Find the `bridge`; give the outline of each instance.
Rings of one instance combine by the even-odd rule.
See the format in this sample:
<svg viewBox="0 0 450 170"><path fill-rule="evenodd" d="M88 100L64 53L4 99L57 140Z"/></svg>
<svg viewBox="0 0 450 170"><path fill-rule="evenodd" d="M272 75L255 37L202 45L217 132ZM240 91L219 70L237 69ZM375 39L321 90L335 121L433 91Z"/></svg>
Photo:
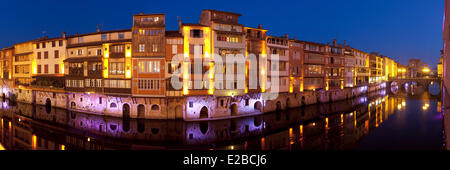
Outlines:
<svg viewBox="0 0 450 170"><path fill-rule="evenodd" d="M393 78L388 80L387 82L387 86L389 89L390 91L392 85L393 86L398 86L399 90L402 86L404 89L405 85L411 85L414 81L415 83L415 85L418 86L424 87L424 89L428 91L430 85L434 84L435 83L438 85L440 85L442 89L442 83L441 78L436 78L432 77L434 78Z"/></svg>

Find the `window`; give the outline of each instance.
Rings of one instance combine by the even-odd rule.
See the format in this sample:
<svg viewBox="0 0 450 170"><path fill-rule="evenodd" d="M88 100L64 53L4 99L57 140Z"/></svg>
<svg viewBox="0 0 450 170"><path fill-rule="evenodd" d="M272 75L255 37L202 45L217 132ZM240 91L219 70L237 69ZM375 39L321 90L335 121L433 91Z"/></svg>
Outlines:
<svg viewBox="0 0 450 170"><path fill-rule="evenodd" d="M42 48L46 48L46 45L44 41L42 44Z"/></svg>
<svg viewBox="0 0 450 170"><path fill-rule="evenodd" d="M119 33L118 36L119 39L124 39L124 33Z"/></svg>
<svg viewBox="0 0 450 170"><path fill-rule="evenodd" d="M63 40L59 40L59 46L63 46Z"/></svg>
<svg viewBox="0 0 450 170"><path fill-rule="evenodd" d="M101 40L104 41L108 40L107 39L107 34L102 34L101 36Z"/></svg>
<svg viewBox="0 0 450 170"><path fill-rule="evenodd" d="M93 88L98 87L102 87L102 79L85 79L85 87L95 87Z"/></svg>
<svg viewBox="0 0 450 170"><path fill-rule="evenodd" d="M37 59L41 59L41 52L37 52Z"/></svg>
<svg viewBox="0 0 450 170"><path fill-rule="evenodd" d="M115 75L119 74L123 74L125 73L124 70L124 63L122 62L113 62L111 63L110 64L110 69L109 67L110 73L110 74Z"/></svg>
<svg viewBox="0 0 450 170"><path fill-rule="evenodd" d="M40 47L39 43L36 44L36 49L39 49Z"/></svg>
<svg viewBox="0 0 450 170"><path fill-rule="evenodd" d="M44 73L47 74L48 74L48 65L46 65L48 64L44 65Z"/></svg>
<svg viewBox="0 0 450 170"><path fill-rule="evenodd" d="M59 58L59 52L60 51L56 50L54 52L54 58Z"/></svg>
<svg viewBox="0 0 450 170"><path fill-rule="evenodd" d="M45 51L44 54L44 59L48 59L48 51Z"/></svg>
<svg viewBox="0 0 450 170"><path fill-rule="evenodd" d="M160 89L160 80L146 79L140 79L142 80L138 80L138 89L151 90L156 90Z"/></svg>
<svg viewBox="0 0 450 170"><path fill-rule="evenodd" d="M323 74L322 73L322 66L318 65L309 65L307 68L307 73L311 75Z"/></svg>
<svg viewBox="0 0 450 170"><path fill-rule="evenodd" d="M82 49L78 49L77 52L78 55L83 55L84 51Z"/></svg>
<svg viewBox="0 0 450 170"><path fill-rule="evenodd" d="M59 64L55 64L54 67L54 72L55 74L59 74Z"/></svg>
<svg viewBox="0 0 450 170"><path fill-rule="evenodd" d="M56 41L52 41L52 47L55 47L56 45Z"/></svg>
<svg viewBox="0 0 450 170"><path fill-rule="evenodd" d="M114 53L123 53L124 51L125 46L123 45L116 45L111 47L111 51Z"/></svg>
<svg viewBox="0 0 450 170"><path fill-rule="evenodd" d="M131 88L131 80L104 80L104 84L105 88ZM100 78L99 80L101 80Z"/></svg>
<svg viewBox="0 0 450 170"><path fill-rule="evenodd" d="M37 65L37 73L40 74L41 72L41 65Z"/></svg>
<svg viewBox="0 0 450 170"><path fill-rule="evenodd" d="M139 52L145 52L145 44L139 44Z"/></svg>
<svg viewBox="0 0 450 170"><path fill-rule="evenodd" d="M78 37L78 43L82 43L83 41L83 37Z"/></svg>
<svg viewBox="0 0 450 170"><path fill-rule="evenodd" d="M152 44L152 52L158 52L159 50L159 45L157 44Z"/></svg>
<svg viewBox="0 0 450 170"><path fill-rule="evenodd" d="M200 49L201 54L203 54L203 45L196 45L190 44L189 47L189 53L190 55L194 55L195 53L195 46L199 46L200 47L199 51ZM223 56L225 56L224 54Z"/></svg>
<svg viewBox="0 0 450 170"><path fill-rule="evenodd" d="M203 36L203 30L195 29L191 30L190 31L190 37L193 38L202 38Z"/></svg>
<svg viewBox="0 0 450 170"><path fill-rule="evenodd" d="M177 54L178 53L177 49L177 45L172 45L172 54Z"/></svg>
<svg viewBox="0 0 450 170"><path fill-rule="evenodd" d="M66 80L66 87L71 87L82 88L84 87L83 80ZM75 98L75 94L73 94L73 98Z"/></svg>
<svg viewBox="0 0 450 170"><path fill-rule="evenodd" d="M160 61L139 61L138 65L139 67L139 72L142 73L159 73L160 71Z"/></svg>
<svg viewBox="0 0 450 170"><path fill-rule="evenodd" d="M99 104L102 104L102 97L99 97Z"/></svg>
<svg viewBox="0 0 450 170"><path fill-rule="evenodd" d="M193 102L191 100L189 103L189 107L192 108L193 106Z"/></svg>
<svg viewBox="0 0 450 170"><path fill-rule="evenodd" d="M111 103L110 106L110 108L116 108L118 106L114 103Z"/></svg>

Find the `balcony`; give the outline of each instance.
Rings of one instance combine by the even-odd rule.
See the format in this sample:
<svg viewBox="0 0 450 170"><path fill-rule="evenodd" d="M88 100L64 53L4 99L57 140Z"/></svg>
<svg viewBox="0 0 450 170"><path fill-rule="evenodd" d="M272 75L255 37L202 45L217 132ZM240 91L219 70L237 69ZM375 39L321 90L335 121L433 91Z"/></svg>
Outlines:
<svg viewBox="0 0 450 170"><path fill-rule="evenodd" d="M82 67L80 68L69 68L69 75L72 76L84 76L84 68Z"/></svg>
<svg viewBox="0 0 450 170"><path fill-rule="evenodd" d="M101 78L102 76L102 70L88 70L88 77L96 77Z"/></svg>

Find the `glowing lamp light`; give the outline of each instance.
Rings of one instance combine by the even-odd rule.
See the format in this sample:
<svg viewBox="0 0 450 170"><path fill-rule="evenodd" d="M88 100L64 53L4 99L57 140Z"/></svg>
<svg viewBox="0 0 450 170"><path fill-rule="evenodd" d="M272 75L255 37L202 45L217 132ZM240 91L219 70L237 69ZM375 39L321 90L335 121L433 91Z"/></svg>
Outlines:
<svg viewBox="0 0 450 170"><path fill-rule="evenodd" d="M430 69L429 68L425 68L422 70L425 74L426 73L430 72Z"/></svg>
<svg viewBox="0 0 450 170"><path fill-rule="evenodd" d="M131 78L131 70L127 69L129 70L126 70L126 78Z"/></svg>

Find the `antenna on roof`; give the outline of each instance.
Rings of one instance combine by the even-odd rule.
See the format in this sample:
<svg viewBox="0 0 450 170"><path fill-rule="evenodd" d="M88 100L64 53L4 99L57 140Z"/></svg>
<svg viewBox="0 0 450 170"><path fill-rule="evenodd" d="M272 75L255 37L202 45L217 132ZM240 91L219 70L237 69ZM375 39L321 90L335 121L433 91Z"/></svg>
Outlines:
<svg viewBox="0 0 450 170"><path fill-rule="evenodd" d="M97 32L101 32L103 25L104 24L97 24L96 29L97 27Z"/></svg>

